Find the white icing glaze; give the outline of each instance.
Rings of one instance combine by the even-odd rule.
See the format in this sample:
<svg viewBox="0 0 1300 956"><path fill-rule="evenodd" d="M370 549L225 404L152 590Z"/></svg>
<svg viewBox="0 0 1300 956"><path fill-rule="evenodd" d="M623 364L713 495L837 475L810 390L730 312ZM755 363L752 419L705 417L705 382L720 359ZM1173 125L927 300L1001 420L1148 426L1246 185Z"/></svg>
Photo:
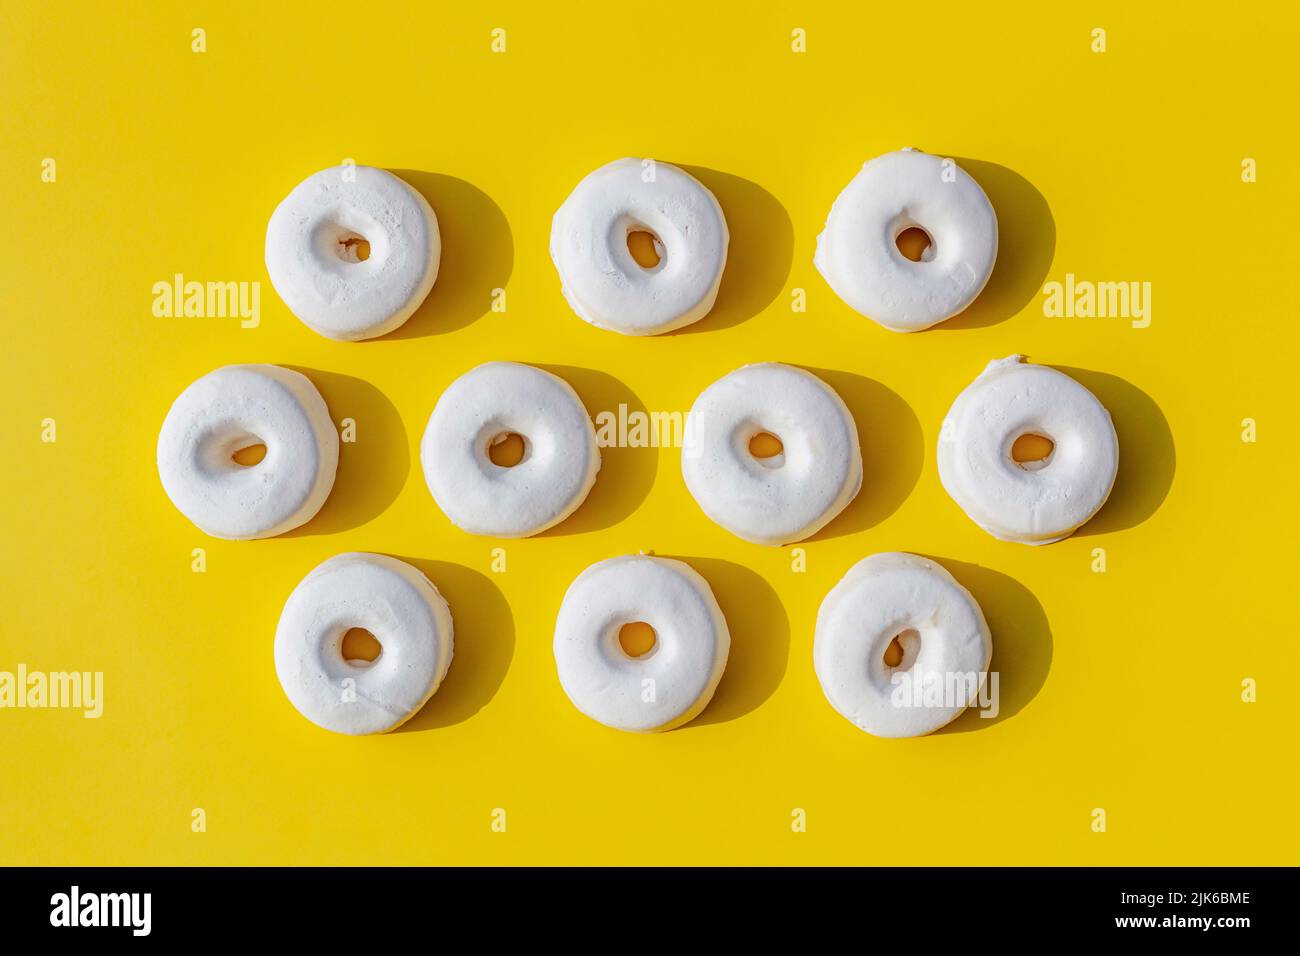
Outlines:
<svg viewBox="0 0 1300 956"><path fill-rule="evenodd" d="M338 436L323 398L305 375L273 365L236 365L220 368L191 383L173 403L162 425L157 445L157 465L163 488L176 507L204 532L218 538L249 539L274 536L304 524L318 512L332 490L338 461ZM233 453L258 443L266 445L265 457L255 465L243 466L233 461Z"/></svg>
<svg viewBox="0 0 1300 956"><path fill-rule="evenodd" d="M541 532L565 519L581 505L594 484L601 460L592 423L578 396L565 381L539 368L512 362L490 362L467 372L450 385L438 400L421 441L421 459L426 481L437 504L454 524L469 533L502 537L523 537ZM512 432L524 437L524 458L511 468L493 464L487 450L498 439Z"/></svg>
<svg viewBox="0 0 1300 956"><path fill-rule="evenodd" d="M704 318L714 304L726 261L729 236L723 211L712 193L687 172L663 162L648 167L637 159L621 159L603 166L583 179L554 216L550 244L551 255L561 278L563 293L576 314L592 325L630 335L652 335L683 327ZM655 236L660 262L650 269L641 267L628 251L628 234L643 230ZM652 169L654 181L646 181Z"/></svg>
<svg viewBox="0 0 1300 956"><path fill-rule="evenodd" d="M590 718L616 729L641 732L670 729L690 721L702 711L711 698L725 668L730 646L728 626L707 582L691 566L677 560L635 554L601 561L584 570L566 591L556 623L554 650L560 684L576 707ZM631 622L645 622L656 630L656 643L646 655L633 658L624 651L619 641L620 627Z"/></svg>
<svg viewBox="0 0 1300 956"><path fill-rule="evenodd" d="M1109 413L1089 390L1065 374L1049 367L1022 362L1023 356L1017 355L991 362L979 377L957 397L944 421L937 450L939 473L943 486L973 521L999 539L1030 544L1052 543L1067 537L1100 509L1111 492L1118 468L1118 441ZM1025 433L1049 438L1055 446L1045 462L1018 464L1010 457L1012 444Z"/></svg>
<svg viewBox="0 0 1300 956"><path fill-rule="evenodd" d="M818 237L814 264L838 296L854 310L895 332L921 331L961 312L978 296L992 272L997 253L998 233L996 214L981 187L952 161L907 148L871 159L836 198L822 233ZM909 228L922 228L932 240L919 262L904 257L895 243L899 235Z"/></svg>
<svg viewBox="0 0 1300 956"><path fill-rule="evenodd" d="M744 540L778 546L806 538L827 524L851 502L862 485L862 465L856 424L844 403L829 385L805 370L778 363L762 363L742 367L712 384L698 397L688 415L682 458L683 477L693 497L711 519ZM784 446L781 454L769 459L757 459L749 452L749 440L762 431L776 436Z"/></svg>
<svg viewBox="0 0 1300 956"><path fill-rule="evenodd" d="M449 607L433 584L416 568L383 554L343 553L327 560L311 571L292 592L281 615L274 642L275 665L279 680L292 705L306 718L326 730L352 735L380 733L393 729L418 712L437 689L446 674L453 655L453 623ZM378 641L382 649L375 661L364 663L345 661L341 651L342 637L352 628L366 628Z"/></svg>
<svg viewBox="0 0 1300 956"><path fill-rule="evenodd" d="M422 195L404 181L384 170L363 166L339 166L317 172L295 187L273 212L267 229L265 255L270 281L286 305L306 326L331 339L354 341L382 335L401 326L423 302L437 278L442 246L436 215ZM358 262L355 241L358 236L369 242L369 258Z"/></svg>
<svg viewBox="0 0 1300 956"><path fill-rule="evenodd" d="M834 709L860 729L880 737L911 737L927 734L949 723L976 699L985 682L992 652L991 634L975 599L941 565L916 555L894 552L871 555L856 564L826 596L818 612L814 645L814 668L824 693ZM886 650L899 634L904 656L894 665L886 664ZM926 689L942 688L926 697Z"/></svg>

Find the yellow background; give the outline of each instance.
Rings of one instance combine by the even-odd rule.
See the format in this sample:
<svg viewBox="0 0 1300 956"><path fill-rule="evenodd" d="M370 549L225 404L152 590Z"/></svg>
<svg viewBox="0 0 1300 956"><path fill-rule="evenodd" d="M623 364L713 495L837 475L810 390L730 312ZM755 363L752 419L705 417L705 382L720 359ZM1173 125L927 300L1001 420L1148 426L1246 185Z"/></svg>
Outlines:
<svg viewBox="0 0 1300 956"><path fill-rule="evenodd" d="M538 5L422 4L418 14L349 3L160 5L6 3L0 9L0 165L6 239L0 261L4 448L1 669L103 670L106 711L97 722L68 711L0 710L0 862L13 864L666 863L1296 863L1295 485L1295 240L1294 18L1258 3L1213 12L1125 3L989 5L604 4L585 13ZM708 383L748 361L781 360L824 373L856 413L867 463L864 489L851 508L806 546L807 573L792 571L792 550L748 545L707 521L683 487L676 450L610 449L592 497L568 523L534 539L503 543L454 530L426 491L415 450L429 412L450 380L491 358L537 363L570 379L590 409L684 410ZM1004 715L992 722L968 713L948 731L921 740L877 740L854 729L825 702L810 665L814 617L823 594L863 555L896 548L938 557L977 595L992 626ZM1123 447L1119 482L1105 512L1069 541L1039 549L997 542L968 521L939 485L933 450L947 405L989 360L1015 352L1073 371L1111 407ZM324 511L296 533L254 543L203 536L165 499L155 470L155 436L171 400L195 378L226 363L277 362L306 371L335 416L359 422ZM318 730L290 707L273 672L271 641L284 599L313 565L347 549L413 558L452 603L457 654L444 688L401 733L355 740ZM733 628L733 657L713 705L691 726L661 736L633 736L600 727L570 706L555 678L550 632L564 588L590 562L639 549L686 557L710 580ZM551 215L584 173L621 155L685 164L716 192L732 228L732 254L715 313L687 331L638 341L588 327L567 309L547 250ZM813 243L833 199L868 157L908 145L960 159L991 195L1003 239L992 283L967 315L916 336L889 334L840 303L812 267ZM347 159L399 171L427 195L441 222L445 253L436 289L405 328L379 341L336 344L306 329L277 299L263 269L264 230L273 207L307 174ZM1153 323L1043 317L1040 286L1069 272L1088 280L1151 281ZM261 327L226 319L154 318L151 286L180 272L189 280L262 281ZM489 552L504 543L508 571L492 573ZM494 287L507 288L507 312L488 312ZM507 53L490 52L491 28L506 28ZM190 571L194 547L207 548L207 573ZM42 419L57 420L57 443L40 442ZM1244 157L1258 160L1258 183L1241 181ZM1241 441L1242 419L1258 420L1258 442ZM807 314L791 312L793 289L807 289ZM807 53L791 52L793 28L807 30ZM1093 27L1107 30L1107 52L1091 52ZM207 52L191 52L192 28L206 29ZM57 182L40 181L43 158L57 160ZM792 809L807 811L807 833L791 832ZM507 810L507 832L491 832L492 809ZM1241 701L1242 679L1257 681L1258 702ZM1107 833L1092 832L1092 809L1107 811ZM191 832L193 808L206 810L207 832Z"/></svg>

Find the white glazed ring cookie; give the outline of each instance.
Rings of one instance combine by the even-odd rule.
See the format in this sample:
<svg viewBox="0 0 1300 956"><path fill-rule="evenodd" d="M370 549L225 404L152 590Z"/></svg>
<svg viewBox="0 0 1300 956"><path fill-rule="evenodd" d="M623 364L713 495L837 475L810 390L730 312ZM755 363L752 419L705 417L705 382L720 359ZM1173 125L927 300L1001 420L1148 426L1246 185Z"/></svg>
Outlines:
<svg viewBox="0 0 1300 956"><path fill-rule="evenodd" d="M295 187L273 212L267 229L265 255L270 281L286 305L306 326L331 339L354 341L382 335L401 326L423 302L437 278L442 245L436 215L423 196L404 181L385 170L362 166L339 166L317 172Z"/></svg>
<svg viewBox="0 0 1300 956"><path fill-rule="evenodd" d="M857 430L851 413L833 389L811 373L778 362L744 366L710 385L696 400L687 417L681 469L688 489L709 518L739 537L760 544L780 545L809 537L840 513L854 499L862 483L862 465ZM782 447L781 454L757 459L750 451L750 441L761 432L777 437Z"/></svg>
<svg viewBox="0 0 1300 956"><path fill-rule="evenodd" d="M584 570L566 591L557 620L553 647L561 686L578 710L600 723L621 730L641 732L672 729L696 717L709 702L725 668L730 646L728 626L706 580L682 561L635 554L601 561ZM641 621L654 629L656 643L645 653L635 658L625 652L618 636L623 625Z"/></svg>
<svg viewBox="0 0 1300 956"><path fill-rule="evenodd" d="M723 211L712 193L692 176L673 165L623 158L598 169L583 179L553 217L550 250L561 280L563 294L577 315L594 326L630 335L653 335L686 326L704 317L714 305L726 261L729 236ZM654 237L659 264L644 269L632 256L628 246L628 235L641 230Z"/></svg>
<svg viewBox="0 0 1300 956"><path fill-rule="evenodd" d="M998 246L997 218L990 202L978 184L952 161L910 149L885 154L869 161L835 200L822 233L818 237L814 264L838 296L854 310L895 332L922 331L961 312L977 297L992 273ZM911 227L925 230L931 242L919 261L910 261L895 244L900 234Z"/></svg>
<svg viewBox="0 0 1300 956"><path fill-rule="evenodd" d="M453 654L453 623L448 605L428 579L414 567L385 555L346 552L322 562L299 583L285 604L275 636L274 653L277 676L291 703L304 717L327 730L353 735L380 733L393 729L415 714L433 695L448 671ZM344 660L342 638L352 628L365 628L380 642L379 656L370 662Z"/></svg>
<svg viewBox="0 0 1300 956"><path fill-rule="evenodd" d="M980 376L957 397L943 423L937 453L940 478L945 489L972 520L998 539L1044 545L1067 537L1102 508L1114 484L1118 466L1118 440L1109 413L1089 390L1063 373L1048 367L1023 362L1021 354L991 362ZM1012 458L1012 445L1025 434L1039 436L1053 443L1049 456L1039 461L1019 463Z"/></svg>
<svg viewBox="0 0 1300 956"><path fill-rule="evenodd" d="M913 554L877 553L857 563L824 599L817 617L814 646L814 667L821 686L833 708L860 729L880 737L911 737L927 734L949 723L976 700L985 684L992 651L991 635L981 610L972 596L941 565Z"/></svg>
<svg viewBox="0 0 1300 956"><path fill-rule="evenodd" d="M437 504L455 525L472 534L523 538L562 522L582 504L594 483L601 461L593 425L579 397L565 381L539 368L512 362L491 362L470 370L447 387L432 412L422 440L421 457L426 482ZM489 448L511 433L523 437L524 457L512 467L497 466L489 456Z"/></svg>
<svg viewBox="0 0 1300 956"><path fill-rule="evenodd" d="M298 372L272 365L238 365L222 367L196 380L181 393L167 413L158 438L157 465L163 488L177 509L208 535L231 540L271 537L305 524L319 511L333 487L338 459L339 438L324 400L309 380ZM237 452L260 443L266 447L264 458L255 465L242 466L233 457Z"/></svg>

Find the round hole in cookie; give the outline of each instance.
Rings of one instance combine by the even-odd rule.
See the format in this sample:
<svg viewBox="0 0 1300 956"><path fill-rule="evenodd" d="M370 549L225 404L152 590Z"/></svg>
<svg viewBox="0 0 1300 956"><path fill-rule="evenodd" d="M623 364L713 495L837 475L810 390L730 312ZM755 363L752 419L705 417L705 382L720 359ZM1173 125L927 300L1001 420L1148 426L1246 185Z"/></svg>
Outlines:
<svg viewBox="0 0 1300 956"><path fill-rule="evenodd" d="M1010 452L1011 459L1021 468L1030 471L1041 469L1049 463L1055 448L1054 442L1048 437L1033 432L1023 434L1016 438L1012 444Z"/></svg>
<svg viewBox="0 0 1300 956"><path fill-rule="evenodd" d="M618 639L619 645L625 654L632 658L640 658L644 657L654 650L657 644L657 637L654 628L648 623L641 621L634 621L622 625L618 633Z"/></svg>
<svg viewBox="0 0 1300 956"><path fill-rule="evenodd" d="M340 643L340 653L346 663L359 667L369 667L382 655L382 645L369 630L359 627L353 627L344 634Z"/></svg>
<svg viewBox="0 0 1300 956"><path fill-rule="evenodd" d="M265 458L267 451L266 445L255 439L252 443L240 446L231 452L231 460L236 464L242 467L251 467L257 465Z"/></svg>
<svg viewBox="0 0 1300 956"><path fill-rule="evenodd" d="M350 263L359 263L368 260L371 254L371 248L369 240L365 237L355 232L348 230L343 230L336 240L336 253L342 261Z"/></svg>
<svg viewBox="0 0 1300 956"><path fill-rule="evenodd" d="M503 468L510 468L519 464L525 458L527 451L526 439L521 434L514 432L502 432L492 437L489 442L487 453L492 463Z"/></svg>
<svg viewBox="0 0 1300 956"><path fill-rule="evenodd" d="M657 235L645 228L633 228L628 231L627 238L627 245L629 253L637 264L644 269L653 269L660 265L665 253L663 245Z"/></svg>
<svg viewBox="0 0 1300 956"><path fill-rule="evenodd" d="M913 226L902 230L895 238L895 245L903 256L913 262L919 262L926 258L926 252L933 244L931 237L925 230L919 227Z"/></svg>
<svg viewBox="0 0 1300 956"><path fill-rule="evenodd" d="M749 453L762 464L772 467L778 466L782 463L784 448L782 441L777 435L767 431L759 431L750 438L748 444Z"/></svg>
<svg viewBox="0 0 1300 956"><path fill-rule="evenodd" d="M916 659L920 644L920 632L914 628L907 628L893 637L885 649L883 656L883 662L887 671L904 670L910 669Z"/></svg>

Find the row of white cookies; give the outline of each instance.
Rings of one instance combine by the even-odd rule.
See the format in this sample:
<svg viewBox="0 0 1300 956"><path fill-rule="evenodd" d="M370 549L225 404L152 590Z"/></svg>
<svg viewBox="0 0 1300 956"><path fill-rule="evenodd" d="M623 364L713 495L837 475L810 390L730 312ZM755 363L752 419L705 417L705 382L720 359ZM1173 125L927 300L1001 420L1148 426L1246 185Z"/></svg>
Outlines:
<svg viewBox="0 0 1300 956"><path fill-rule="evenodd" d="M652 335L679 329L704 317L713 307L725 268L730 237L724 211L710 190L683 169L651 160L619 159L585 176L554 215L549 246L566 299L577 315L594 326L629 335ZM817 244L815 264L837 295L858 312L894 331L923 330L963 311L980 293L992 272L998 248L997 214L979 185L953 161L906 148L871 159L835 200ZM265 253L269 276L280 297L299 319L321 335L350 342L384 335L400 326L417 310L436 282L441 260L441 238L436 214L425 197L394 174L372 167L348 165L318 171L296 186L274 211L267 228ZM910 229L923 231L927 245L915 261L902 253L898 238ZM637 237L645 244L641 254L633 247Z"/></svg>
<svg viewBox="0 0 1300 956"><path fill-rule="evenodd" d="M709 518L744 540L767 545L785 545L812 535L837 516L859 493L863 472L858 432L850 410L830 386L805 370L778 362L743 366L704 389L686 416L681 462L685 485ZM164 489L177 508L207 534L231 540L275 536L311 520L329 496L337 468L339 439L325 401L305 375L274 365L239 365L221 368L195 381L175 400L164 421L157 445L157 465ZM1086 388L1057 370L1011 358L995 361L955 399L939 433L938 462L942 485L974 521L997 538L1033 545L1061 540L1093 516L1110 494L1117 470L1118 442L1108 412ZM453 524L471 534L521 538L555 526L579 508L596 482L602 459L590 415L569 384L547 371L514 362L489 362L461 375L439 397L423 435L420 455L428 489ZM1016 461L1012 447L1027 435L1051 441L1050 453L1036 460ZM518 461L498 464L493 451L509 435L520 444ZM241 450L261 444L266 454L254 465L240 463Z"/></svg>
<svg viewBox="0 0 1300 956"><path fill-rule="evenodd" d="M913 554L882 552L858 562L824 599L815 624L814 670L833 709L864 731L881 737L914 737L939 729L984 696L992 648L990 631L976 600L941 565ZM415 567L386 555L347 552L325 561L304 578L287 600L275 637L274 654L278 678L292 705L314 724L335 732L356 735L386 732L409 720L434 695L452 665L454 637L451 609L433 584ZM578 710L608 727L634 732L665 731L690 721L705 709L724 674L731 643L727 622L706 579L685 562L643 554L602 560L583 571L566 591L555 625L553 649L560 685ZM378 652L368 659L348 656L344 636L359 627L378 639ZM650 643L633 649L620 636L629 623L650 628Z"/></svg>

